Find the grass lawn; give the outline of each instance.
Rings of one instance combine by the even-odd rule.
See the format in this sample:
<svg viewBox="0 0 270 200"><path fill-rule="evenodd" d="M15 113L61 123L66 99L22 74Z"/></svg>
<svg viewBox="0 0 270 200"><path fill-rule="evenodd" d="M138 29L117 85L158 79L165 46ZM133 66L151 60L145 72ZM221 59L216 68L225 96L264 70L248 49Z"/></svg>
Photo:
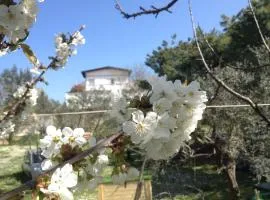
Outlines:
<svg viewBox="0 0 270 200"><path fill-rule="evenodd" d="M155 176L154 175L152 183L153 187L153 195L158 199L191 200L225 200L229 199L228 183L225 174L218 174L216 169L214 165L205 165L207 164L193 167L182 167L182 168L175 166L173 167L171 166L166 169L163 174L159 175L159 177ZM241 195L241 199L245 200L249 200L253 198L254 192L253 187L255 183L252 178L251 175L246 172L241 172L237 171L237 180L240 187Z"/></svg>
<svg viewBox="0 0 270 200"><path fill-rule="evenodd" d="M169 166L161 175L154 174L152 178L152 186L153 196L156 199L193 200L199 199L212 200L228 200L228 187L225 175L218 174L214 166L212 165L200 165L202 166L186 167ZM4 145L0 146L0 193L8 191L15 188L29 179L21 170L21 165L23 161L23 156L25 152L30 146L19 144L8 146ZM254 183L251 176L245 172L238 172L237 175L238 182L241 190L242 199L251 199L254 193L253 188ZM75 192L75 200L92 200L97 199L97 191L92 192L86 191ZM104 175L110 176L111 168L108 168ZM23 199L30 199L29 191L28 193Z"/></svg>
<svg viewBox="0 0 270 200"><path fill-rule="evenodd" d="M29 176L28 178L22 171L21 164L22 166L24 154L27 149L29 149L29 146L21 145L13 145L9 146L5 145L1 146L0 144L0 194L11 190L19 186L23 183L29 180ZM79 192L75 192L75 200L96 200L97 198L97 191L91 192L85 191L81 191ZM26 195L24 196L24 200L30 200L30 191L26 191Z"/></svg>
<svg viewBox="0 0 270 200"><path fill-rule="evenodd" d="M21 165L23 161L23 157L25 152L27 148L26 146L22 146L15 145L11 146L0 146L0 184L1 192L6 191L8 191L20 185L22 182L27 181L28 177L22 172Z"/></svg>

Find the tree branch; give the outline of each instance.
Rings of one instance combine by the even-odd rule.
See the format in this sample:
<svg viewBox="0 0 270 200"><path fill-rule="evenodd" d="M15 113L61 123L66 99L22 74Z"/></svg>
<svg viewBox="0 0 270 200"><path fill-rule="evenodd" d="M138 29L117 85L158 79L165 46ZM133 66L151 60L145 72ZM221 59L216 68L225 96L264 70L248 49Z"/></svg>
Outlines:
<svg viewBox="0 0 270 200"><path fill-rule="evenodd" d="M194 19L191 6L191 0L188 0L189 10L190 17L193 31L193 34L196 44L198 50L203 63L203 65L211 77L228 92L239 99L249 104L258 115L269 125L270 125L270 121L262 112L259 108L257 104L253 102L250 98L243 95L237 92L231 88L224 82L216 76L214 74L210 68L209 67L205 59L199 44L198 38L194 21Z"/></svg>
<svg viewBox="0 0 270 200"><path fill-rule="evenodd" d="M122 136L122 134L120 133L116 133L118 134L115 134L106 139L102 140L99 142L94 146L86 150L70 159L56 166L49 170L44 171L41 175L43 175L54 172L57 168L62 167L66 164L73 164L81 160L86 157L90 154L96 151L101 148L108 146L111 143L116 139ZM1 195L0 196L0 200L6 200L26 190L34 188L36 184L36 180L31 180L18 187L8 192Z"/></svg>
<svg viewBox="0 0 270 200"><path fill-rule="evenodd" d="M14 102L5 114L3 118L0 119L0 123L4 122L4 121L8 120L9 117L17 114L20 108L25 102L27 99L28 94L30 91L30 89L34 87L37 83L43 79L43 76L51 66L50 64L46 69L42 71L38 77L33 80L30 84L28 82L26 85L26 89L24 93L21 98Z"/></svg>
<svg viewBox="0 0 270 200"><path fill-rule="evenodd" d="M256 24L256 26L257 28L261 38L264 45L270 54L270 49L264 37L259 24L255 13L254 9L252 5L251 0L248 0L249 6L252 13L252 15Z"/></svg>
<svg viewBox="0 0 270 200"><path fill-rule="evenodd" d="M26 89L22 96L22 97L15 101L13 103L7 110L4 115L0 120L0 124L5 121L9 119L11 117L19 113L20 112L20 108L22 108L26 101L28 97L30 90L31 89L39 82L45 81L44 80L43 75L51 68L53 68L56 64L57 60L56 57L51 57L52 61L50 63L47 67L41 65L38 67L42 68L43 71L34 79L29 83L26 83ZM81 32L84 28L84 26L82 26L79 28L79 32ZM73 39L73 34L71 37L71 41L68 41L71 43ZM34 62L33 64L35 64Z"/></svg>
<svg viewBox="0 0 270 200"><path fill-rule="evenodd" d="M128 13L123 9L118 0L115 0L115 8L122 14L124 18L128 19L131 18L135 18L139 16L152 14L153 16L154 14L156 18L161 12L165 11L171 13L172 13L169 9L179 0L172 0L166 5L162 7L158 8L152 5L151 8L152 9L146 9L141 6L140 7L140 11L133 13Z"/></svg>
<svg viewBox="0 0 270 200"><path fill-rule="evenodd" d="M139 177L139 183L138 181L137 186L135 194L134 200L139 200L141 196L142 189L143 183L143 177L145 166L147 159L147 157L145 157L142 165Z"/></svg>

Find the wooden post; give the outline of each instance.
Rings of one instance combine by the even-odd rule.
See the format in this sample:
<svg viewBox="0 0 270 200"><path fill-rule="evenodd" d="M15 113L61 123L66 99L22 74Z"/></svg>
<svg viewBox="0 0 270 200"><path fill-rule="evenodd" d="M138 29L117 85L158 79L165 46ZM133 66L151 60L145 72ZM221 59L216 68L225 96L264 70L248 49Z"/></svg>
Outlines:
<svg viewBox="0 0 270 200"><path fill-rule="evenodd" d="M98 200L104 200L104 185L102 184L100 184L98 188Z"/></svg>
<svg viewBox="0 0 270 200"><path fill-rule="evenodd" d="M98 188L98 200L117 200L121 199L126 200L133 200L134 198L137 186L137 182L135 181L131 182L127 182L127 184L125 185L114 185L111 183L104 184L100 184ZM143 188L140 200L152 200L152 191L151 180L144 180L143 184Z"/></svg>

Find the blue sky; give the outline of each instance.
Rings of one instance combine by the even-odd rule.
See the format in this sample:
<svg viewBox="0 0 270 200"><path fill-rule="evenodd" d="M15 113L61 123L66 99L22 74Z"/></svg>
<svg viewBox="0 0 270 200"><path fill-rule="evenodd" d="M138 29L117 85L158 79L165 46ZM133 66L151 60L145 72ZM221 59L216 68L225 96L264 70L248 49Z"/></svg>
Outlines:
<svg viewBox="0 0 270 200"><path fill-rule="evenodd" d="M80 71L107 65L132 68L132 66L143 64L147 55L154 49L161 44L162 40L169 40L174 33L177 34L177 38L184 40L192 36L192 31L188 11L187 0L181 0L172 8L173 14L165 12L161 14L156 18L153 16L145 16L128 20L124 19L114 7L114 0L78 0L74 1L60 0L46 0L40 6L40 11L36 22L32 28L27 42L36 53L40 60L45 64L49 63L48 56L54 55L54 35L60 32L72 32L78 29L79 25L86 24L86 29L82 32L86 39L86 44L78 48L78 55L71 57L65 68L56 72L51 70L45 77L50 86L41 85L49 96L51 98L62 101L64 100L64 94L75 84L84 81ZM247 0L193 0L193 11L196 20L205 31L215 28L220 29L219 23L221 14L231 15L236 13L247 5ZM31 66L20 50L0 58L0 73L5 68L13 66L14 64L23 69ZM152 5L158 6L170 0L122 0L120 4L128 11L136 11L140 5L146 7Z"/></svg>

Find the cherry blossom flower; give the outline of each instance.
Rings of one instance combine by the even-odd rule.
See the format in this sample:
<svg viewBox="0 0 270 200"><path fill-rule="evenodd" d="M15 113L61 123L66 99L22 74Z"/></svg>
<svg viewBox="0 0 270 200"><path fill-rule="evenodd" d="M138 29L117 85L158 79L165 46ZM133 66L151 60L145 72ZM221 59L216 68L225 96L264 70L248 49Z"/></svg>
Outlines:
<svg viewBox="0 0 270 200"><path fill-rule="evenodd" d="M64 67L68 60L68 57L72 56L77 54L76 46L85 44L85 39L81 33L79 32L81 31L77 31L72 36L71 35L69 40L67 40L66 36L62 34L58 34L55 38L56 56L56 60L55 65L57 66L53 67L53 68L57 70L59 68Z"/></svg>
<svg viewBox="0 0 270 200"><path fill-rule="evenodd" d="M126 134L131 136L131 140L136 144L138 144L140 143L149 137L149 136L155 128L157 124L157 114L154 112L148 112L144 118L144 116L143 112L139 110L138 110L132 113L132 120L134 121L128 121L123 124L123 130Z"/></svg>
<svg viewBox="0 0 270 200"><path fill-rule="evenodd" d="M170 110L172 106L172 104L171 100L170 100L166 98L160 98L160 99L154 102L153 103L153 111L159 114L161 114L165 112Z"/></svg>
<svg viewBox="0 0 270 200"><path fill-rule="evenodd" d="M72 45L77 46L77 45L81 45L85 44L85 39L83 35L82 36L81 32L78 31L74 33L73 36Z"/></svg>
<svg viewBox="0 0 270 200"><path fill-rule="evenodd" d="M51 159L47 159L49 158L45 159L44 159L41 164L41 168L43 171L48 170L52 168L58 164L60 164L58 162L54 161Z"/></svg>
<svg viewBox="0 0 270 200"><path fill-rule="evenodd" d="M166 98L170 101L172 101L177 97L173 89L173 83L170 81L165 80L168 78L165 76L161 76L163 77L157 77L148 79L148 82L151 84L152 88L152 93L150 98L150 102L153 103L156 101L157 101L162 98Z"/></svg>
<svg viewBox="0 0 270 200"><path fill-rule="evenodd" d="M71 191L69 189L77 185L77 182L78 178L76 174L73 170L72 165L68 164L65 165L65 166L60 169L59 167L53 174L51 178L51 182L48 187L47 189L41 189L42 192L46 194L50 194L53 193L58 194L61 199L62 200L74 200L73 195Z"/></svg>
<svg viewBox="0 0 270 200"><path fill-rule="evenodd" d="M132 121L127 121L123 123L123 130L126 134L131 136L131 141L135 144L139 144L140 148L146 151L146 157L156 160L163 159L168 159L178 152L181 146L185 145L184 143L191 138L190 135L197 127L198 121L202 119L202 115L206 107L205 103L207 99L205 91L201 91L199 83L195 80L189 84L182 84L180 80L176 80L175 82L167 81L166 76L149 79L152 89L150 93L150 102L153 106L152 108L154 112L148 112L145 118L142 111L136 111L132 113ZM148 118L149 113L151 113L150 117Z"/></svg>
<svg viewBox="0 0 270 200"><path fill-rule="evenodd" d="M42 139L40 139L40 147L43 151L42 150L42 155L46 158L50 158L54 155L57 155L60 151L60 150L62 143L61 138L62 140L62 133L60 129L57 130L54 126L48 126L46 129L46 131L47 135Z"/></svg>
<svg viewBox="0 0 270 200"><path fill-rule="evenodd" d="M26 0L19 2L17 4L6 6L8 5L1 4L0 7L0 32L8 37L10 42L12 43L16 43L19 39L24 39L27 35L27 31L32 25L35 22L38 11L37 4L36 0Z"/></svg>
<svg viewBox="0 0 270 200"><path fill-rule="evenodd" d="M72 128L66 127L62 130L63 138L62 140L64 144L69 144L73 147L77 145L80 146L81 146L88 142L87 141L84 137L85 132L84 129L80 128L75 128L74 130L70 129Z"/></svg>

